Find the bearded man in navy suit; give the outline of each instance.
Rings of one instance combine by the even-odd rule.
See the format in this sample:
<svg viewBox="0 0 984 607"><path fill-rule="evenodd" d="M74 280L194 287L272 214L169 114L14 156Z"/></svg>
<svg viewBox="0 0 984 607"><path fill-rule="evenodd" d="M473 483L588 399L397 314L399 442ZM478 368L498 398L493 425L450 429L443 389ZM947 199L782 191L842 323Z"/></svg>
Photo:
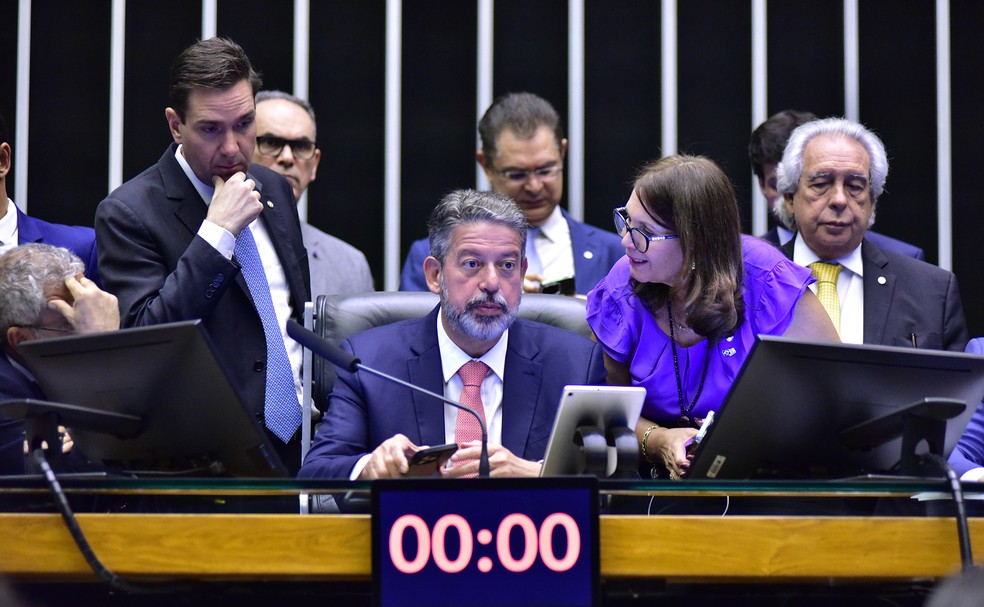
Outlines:
<svg viewBox="0 0 984 607"><path fill-rule="evenodd" d="M482 404L488 428L491 476L537 476L565 384L601 384L606 380L600 346L575 333L517 317L527 263L525 258L526 218L514 202L501 194L463 190L449 194L433 212L429 225L431 255L422 264L429 289L440 296L440 304L426 317L373 328L349 339L340 346L361 359L364 364L457 401L463 390L459 369L473 359L489 366L481 385ZM299 476L375 480L409 473L408 456L424 446L456 442L457 409L380 378L340 370L325 417ZM462 442L450 465L438 471L445 478L476 474L481 441Z"/></svg>

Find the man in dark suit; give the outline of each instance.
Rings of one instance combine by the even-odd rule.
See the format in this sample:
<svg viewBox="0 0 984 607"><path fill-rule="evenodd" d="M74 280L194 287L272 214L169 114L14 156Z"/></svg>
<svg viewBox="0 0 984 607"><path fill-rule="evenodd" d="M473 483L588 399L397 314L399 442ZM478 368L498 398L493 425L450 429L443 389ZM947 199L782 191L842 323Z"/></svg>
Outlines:
<svg viewBox="0 0 984 607"><path fill-rule="evenodd" d="M285 335L287 318L301 319L304 302L309 301L309 270L290 184L281 176L264 167L249 164L256 141L254 94L261 82L242 49L230 40L214 38L195 43L180 54L171 69L170 106L164 111L174 142L157 163L113 192L98 206L95 225L99 243L99 262L106 288L119 298L124 327L202 318L217 351L217 356L250 412L263 424L289 471L299 468L299 394L300 346Z"/></svg>
<svg viewBox="0 0 984 607"><path fill-rule="evenodd" d="M819 279L836 285L836 313L824 304L835 320L842 342L863 343L961 351L969 339L956 278L951 272L911 258L884 250L866 237L888 170L887 157L881 139L861 125L844 119L831 118L809 122L794 130L777 169L778 187L785 201L780 209L787 225L795 225L799 229L795 237L782 250L798 264L812 268ZM824 278L816 262L831 264L835 278Z"/></svg>
<svg viewBox="0 0 984 607"><path fill-rule="evenodd" d="M549 102L532 93L510 93L499 98L488 109L478 125L483 147L476 152L476 158L488 178L493 190L513 198L523 211L530 225L530 236L527 247L530 266L524 285L525 292L537 292L545 285L573 277L576 293L584 294L593 289L625 252L615 234L575 220L559 206L563 193L563 164L568 142L563 136L559 115ZM427 287L423 272L423 261L430 254L427 238L412 243L402 271L400 289L406 291L426 291Z"/></svg>
<svg viewBox="0 0 984 607"><path fill-rule="evenodd" d="M600 347L580 335L517 317L527 263L525 257L526 219L514 203L501 194L463 190L449 194L435 210L429 223L430 243L437 256L428 257L423 264L429 290L440 295L441 303L427 317L378 327L350 338L341 346L363 360L363 364L466 404L466 385L480 386L481 402L474 405L488 423L491 475L496 476L536 476L539 471L563 387L567 384L600 384L605 378ZM379 378L340 371L323 421L299 475L303 477L369 479L404 476L409 472L408 457L423 446L454 442L460 444L450 466L438 470L445 478L476 474L481 442L467 439L459 425L471 419L454 408ZM465 368L481 362L481 377L473 384L467 384Z"/></svg>
<svg viewBox="0 0 984 607"><path fill-rule="evenodd" d="M84 261L86 276L99 285L95 231L89 227L54 224L28 216L8 198L6 177L11 168L12 154L7 127L0 114L0 253L17 245L29 243L42 243L67 248Z"/></svg>
<svg viewBox="0 0 984 607"><path fill-rule="evenodd" d="M780 160L790 135L795 128L817 118L813 113L794 110L783 110L771 116L753 131L749 144L749 158L761 192L766 200L770 213L777 222L771 229L760 237L779 248L794 238L795 226L788 228L781 224L780 209L784 203L777 189L776 178L776 167ZM926 258L921 248L868 229L865 237L883 249L921 260Z"/></svg>
<svg viewBox="0 0 984 607"><path fill-rule="evenodd" d="M84 275L85 266L77 256L66 249L39 243L32 243L16 247L0 256L0 335L4 336L0 344L0 401L11 399L46 399L19 352L19 345L27 341L63 336L67 334L100 332L119 329L119 311L117 298L101 289ZM0 415L0 475L23 473L25 469L24 444L25 425L22 420L8 419Z"/></svg>

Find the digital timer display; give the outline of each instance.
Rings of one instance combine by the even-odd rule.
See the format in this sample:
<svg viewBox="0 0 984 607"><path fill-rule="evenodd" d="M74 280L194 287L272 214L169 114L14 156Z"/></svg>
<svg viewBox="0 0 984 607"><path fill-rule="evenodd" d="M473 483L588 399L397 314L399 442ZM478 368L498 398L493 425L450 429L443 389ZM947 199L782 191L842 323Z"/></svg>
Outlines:
<svg viewBox="0 0 984 607"><path fill-rule="evenodd" d="M597 499L596 481L588 478L524 479L401 480L373 483L373 571L375 604L386 607L437 606L591 606L596 604L598 576Z"/></svg>

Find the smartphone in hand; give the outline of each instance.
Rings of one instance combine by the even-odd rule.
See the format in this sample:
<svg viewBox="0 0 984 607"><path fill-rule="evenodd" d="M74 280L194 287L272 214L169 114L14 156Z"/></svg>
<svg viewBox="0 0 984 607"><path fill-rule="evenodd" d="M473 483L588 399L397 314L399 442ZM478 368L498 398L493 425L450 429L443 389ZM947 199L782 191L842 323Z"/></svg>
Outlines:
<svg viewBox="0 0 984 607"><path fill-rule="evenodd" d="M446 444L425 448L408 455L410 469L407 476L430 476L436 473L458 449L457 443Z"/></svg>

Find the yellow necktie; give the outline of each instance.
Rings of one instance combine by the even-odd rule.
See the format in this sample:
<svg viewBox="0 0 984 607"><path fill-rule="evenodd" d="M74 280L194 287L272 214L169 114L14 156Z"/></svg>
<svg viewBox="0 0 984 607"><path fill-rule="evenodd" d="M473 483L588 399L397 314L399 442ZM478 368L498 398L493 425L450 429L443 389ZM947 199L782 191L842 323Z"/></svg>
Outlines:
<svg viewBox="0 0 984 607"><path fill-rule="evenodd" d="M840 327L840 303L837 291L837 278L843 267L839 264L832 264L818 261L808 265L817 281L817 296L830 317L835 328L839 335Z"/></svg>

